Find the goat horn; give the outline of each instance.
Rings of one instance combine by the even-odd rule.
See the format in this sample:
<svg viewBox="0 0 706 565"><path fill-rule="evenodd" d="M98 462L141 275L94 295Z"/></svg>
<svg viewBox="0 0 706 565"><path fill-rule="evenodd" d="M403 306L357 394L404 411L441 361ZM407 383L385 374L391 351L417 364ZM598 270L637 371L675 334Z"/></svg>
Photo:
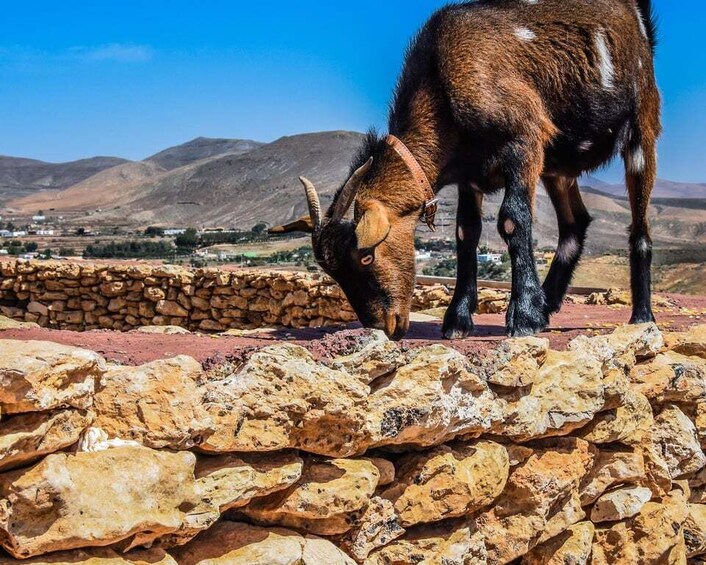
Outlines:
<svg viewBox="0 0 706 565"><path fill-rule="evenodd" d="M332 217L333 221L339 221L343 218L355 199L358 190L360 186L361 181L372 165L374 157L370 157L367 162L355 171L342 189L336 202Z"/></svg>
<svg viewBox="0 0 706 565"><path fill-rule="evenodd" d="M316 230L320 227L322 218L320 200L315 187L312 182L304 177L299 177L300 182L302 183L305 189L308 206L314 230Z"/></svg>

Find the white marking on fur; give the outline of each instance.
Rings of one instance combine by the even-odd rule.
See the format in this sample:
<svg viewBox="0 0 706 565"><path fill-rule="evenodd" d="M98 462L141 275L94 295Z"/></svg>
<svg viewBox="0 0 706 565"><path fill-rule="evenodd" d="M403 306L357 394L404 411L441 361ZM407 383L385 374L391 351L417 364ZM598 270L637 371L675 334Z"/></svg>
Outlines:
<svg viewBox="0 0 706 565"><path fill-rule="evenodd" d="M644 21L643 16L639 8L640 7L635 6L635 9L639 25L640 30L643 36L647 39L648 39L648 34L645 25Z"/></svg>
<svg viewBox="0 0 706 565"><path fill-rule="evenodd" d="M536 34L531 30L527 28L523 27L515 28L514 33L517 38L523 41L531 41L536 39Z"/></svg>
<svg viewBox="0 0 706 565"><path fill-rule="evenodd" d="M638 146L638 147L628 153L627 160L627 164L628 170L632 173L637 174L641 173L645 170L646 162L645 155L642 147Z"/></svg>
<svg viewBox="0 0 706 565"><path fill-rule="evenodd" d="M539 0L522 0L526 3L531 5L535 5L538 4Z"/></svg>
<svg viewBox="0 0 706 565"><path fill-rule="evenodd" d="M462 226L459 226L458 229L458 237L460 241L464 241L465 237L465 234Z"/></svg>
<svg viewBox="0 0 706 565"><path fill-rule="evenodd" d="M588 140L581 142L578 147L580 151L590 151L593 146L593 142L589 140Z"/></svg>
<svg viewBox="0 0 706 565"><path fill-rule="evenodd" d="M643 62L641 58L639 58L638 61L638 65L639 69L643 69Z"/></svg>
<svg viewBox="0 0 706 565"><path fill-rule="evenodd" d="M573 236L561 242L556 253L557 260L566 264L570 263L578 257L580 247L578 242Z"/></svg>
<svg viewBox="0 0 706 565"><path fill-rule="evenodd" d="M650 250L650 244L646 238L642 237L638 242L636 248L637 253L644 257L648 255Z"/></svg>
<svg viewBox="0 0 706 565"><path fill-rule="evenodd" d="M595 42L600 61L599 66L601 77L602 86L607 90L613 90L615 70L613 63L612 58L604 32L597 32L595 38Z"/></svg>

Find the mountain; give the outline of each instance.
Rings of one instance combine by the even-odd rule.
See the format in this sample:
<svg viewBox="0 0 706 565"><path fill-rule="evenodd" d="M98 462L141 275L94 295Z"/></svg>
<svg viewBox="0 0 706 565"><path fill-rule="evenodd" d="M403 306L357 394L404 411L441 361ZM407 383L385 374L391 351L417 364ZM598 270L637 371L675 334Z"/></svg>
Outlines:
<svg viewBox="0 0 706 565"><path fill-rule="evenodd" d="M653 198L662 199L706 199L706 183L684 183L671 181L663 179L657 179L652 195ZM602 193L618 197L627 197L627 189L624 183L612 184L606 183L592 177L586 177L581 179L581 186L584 186L597 189Z"/></svg>
<svg viewBox="0 0 706 565"><path fill-rule="evenodd" d="M139 185L167 172L156 163L139 161L125 163L102 171L62 191L45 191L35 192L19 200L14 201L10 207L21 212L30 213L34 210L91 211L107 207L129 198L131 188Z"/></svg>
<svg viewBox="0 0 706 565"><path fill-rule="evenodd" d="M60 190L69 187L90 177L106 169L128 162L128 160L114 157L96 157L63 163L51 163L30 159L0 156L0 188L7 189L33 190L50 189Z"/></svg>
<svg viewBox="0 0 706 565"><path fill-rule="evenodd" d="M172 170L203 159L226 154L239 155L249 152L263 145L262 143L249 140L198 137L186 143L168 148L144 160L157 164L165 170Z"/></svg>
<svg viewBox="0 0 706 565"><path fill-rule="evenodd" d="M104 177L110 176L110 181L97 177L63 191L57 199L41 200L40 195L11 202L11 208L28 213L41 205L65 211L71 210L102 211L92 215L92 221L106 223L182 226L222 225L249 228L259 221L282 222L307 213L303 189L297 177L304 174L317 184L324 207L329 203L334 192L346 178L351 158L362 140L362 134L341 131L298 135L283 138L240 155L229 154L205 159L146 178L120 185L112 174L114 170L106 171ZM144 163L157 167L151 160Z"/></svg>

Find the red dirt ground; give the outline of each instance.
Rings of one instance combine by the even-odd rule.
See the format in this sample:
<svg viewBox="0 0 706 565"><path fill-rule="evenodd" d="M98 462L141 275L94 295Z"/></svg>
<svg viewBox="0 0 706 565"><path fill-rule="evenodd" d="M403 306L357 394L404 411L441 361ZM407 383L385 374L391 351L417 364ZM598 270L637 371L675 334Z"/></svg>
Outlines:
<svg viewBox="0 0 706 565"><path fill-rule="evenodd" d="M284 341L300 344L310 349L315 356L324 355L326 346L318 340L337 331L329 328L296 330L282 329L245 337L230 337L193 334L171 335L125 333L103 330L80 333L76 332L46 329L7 330L0 333L0 339L29 340L45 340L90 349L102 354L106 359L124 364L134 365L182 354L190 355L201 362L211 358L228 356L253 347L261 347ZM553 318L549 330L542 335L550 340L552 347L561 349L572 339L581 333L604 333L615 327L628 321L630 312L628 307L598 306L566 304L561 313ZM698 323L706 323L706 297L666 295L675 305L672 309L658 308L655 313L661 328L665 330L682 330ZM475 315L476 335L468 339L444 343L468 355L480 355L504 337L504 314ZM441 321L413 323L403 346L418 347L440 341Z"/></svg>

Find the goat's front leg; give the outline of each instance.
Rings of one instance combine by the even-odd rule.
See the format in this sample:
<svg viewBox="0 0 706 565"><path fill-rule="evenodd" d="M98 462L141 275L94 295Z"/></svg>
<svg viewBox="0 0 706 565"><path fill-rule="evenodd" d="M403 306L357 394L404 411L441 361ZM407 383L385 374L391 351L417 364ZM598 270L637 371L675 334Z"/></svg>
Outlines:
<svg viewBox="0 0 706 565"><path fill-rule="evenodd" d="M506 146L501 155L502 165L506 183L505 196L499 213L498 230L508 246L512 270L512 284L511 297L506 320L507 333L511 336L524 336L536 334L544 329L548 323L544 292L540 284L533 254L532 230L534 194L543 165L542 152L539 148L533 149L530 143L515 142Z"/></svg>
<svg viewBox="0 0 706 565"><path fill-rule="evenodd" d="M456 243L457 247L457 281L452 301L445 314L442 330L444 339L462 339L471 334L474 328L472 316L477 307L477 250L482 230L482 193L467 185L459 184L459 199L457 213Z"/></svg>

